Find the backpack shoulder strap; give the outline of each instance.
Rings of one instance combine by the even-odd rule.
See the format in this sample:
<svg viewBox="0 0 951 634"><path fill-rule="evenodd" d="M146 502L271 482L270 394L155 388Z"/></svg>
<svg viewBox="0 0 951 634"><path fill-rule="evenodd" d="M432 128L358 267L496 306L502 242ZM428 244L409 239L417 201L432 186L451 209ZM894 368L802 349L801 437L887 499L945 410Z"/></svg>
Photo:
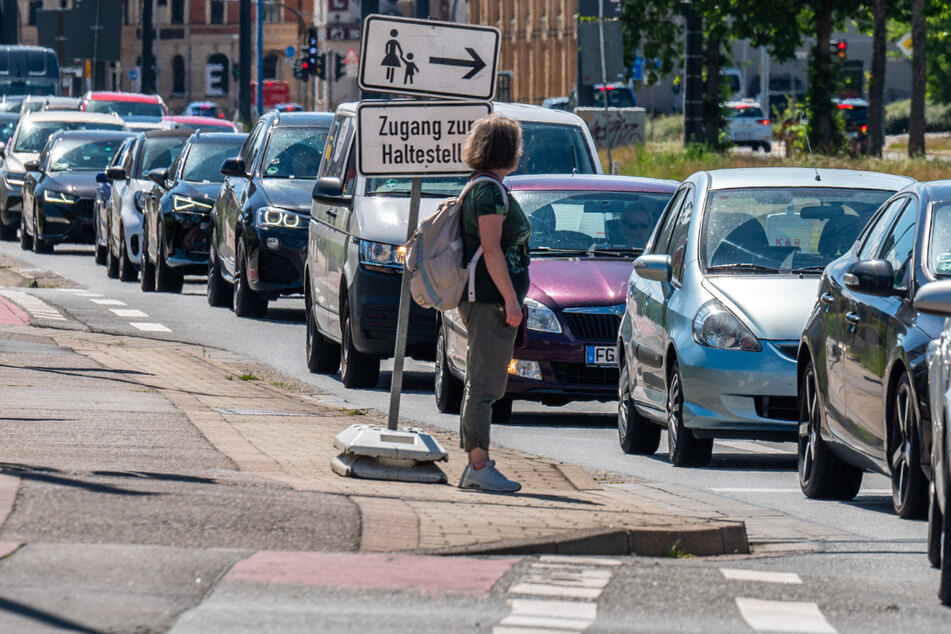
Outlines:
<svg viewBox="0 0 951 634"><path fill-rule="evenodd" d="M508 196L504 185L495 178L491 176L477 176L467 183L459 197L460 202L476 183L483 182L491 182L497 185L502 194L505 208L508 209Z"/></svg>

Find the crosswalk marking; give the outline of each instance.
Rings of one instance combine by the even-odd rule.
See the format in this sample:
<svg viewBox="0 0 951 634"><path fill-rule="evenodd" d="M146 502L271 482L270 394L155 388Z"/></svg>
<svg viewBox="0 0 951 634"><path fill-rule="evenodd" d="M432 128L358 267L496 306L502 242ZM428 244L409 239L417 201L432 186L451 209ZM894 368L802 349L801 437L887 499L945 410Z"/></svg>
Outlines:
<svg viewBox="0 0 951 634"><path fill-rule="evenodd" d="M814 634L836 634L836 630L825 619L816 603L808 602L793 602L764 600L742 597L736 597L735 601L744 619L751 628L758 631L791 632Z"/></svg>
<svg viewBox="0 0 951 634"><path fill-rule="evenodd" d="M127 304L119 300L111 299L94 299L89 300L99 305L110 306L126 306Z"/></svg>
<svg viewBox="0 0 951 634"><path fill-rule="evenodd" d="M148 314L140 310L134 309L110 309L110 313L111 312L120 317L133 318L143 318L148 317Z"/></svg>
<svg viewBox="0 0 951 634"><path fill-rule="evenodd" d="M619 566L621 561L597 557L578 557L563 555L544 555L539 558L539 563L544 564L558 564L574 566L594 565L607 566Z"/></svg>
<svg viewBox="0 0 951 634"><path fill-rule="evenodd" d="M173 332L169 328L160 323L142 322L131 322L130 325L139 330L145 332Z"/></svg>
<svg viewBox="0 0 951 634"><path fill-rule="evenodd" d="M721 568L719 569L726 579L745 581L750 581L772 583L801 584L802 581L798 574L794 573L773 572L747 569Z"/></svg>
<svg viewBox="0 0 951 634"><path fill-rule="evenodd" d="M4 290L0 294L18 305L36 319L52 321L66 321L66 318L55 308L37 297L21 291Z"/></svg>

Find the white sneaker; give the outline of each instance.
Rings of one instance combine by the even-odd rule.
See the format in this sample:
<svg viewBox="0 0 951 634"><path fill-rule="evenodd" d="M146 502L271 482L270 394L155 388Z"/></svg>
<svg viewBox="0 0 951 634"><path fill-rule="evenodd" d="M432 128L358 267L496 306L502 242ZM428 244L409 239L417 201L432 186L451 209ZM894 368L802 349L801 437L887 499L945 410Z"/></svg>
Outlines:
<svg viewBox="0 0 951 634"><path fill-rule="evenodd" d="M459 483L459 487L463 489L474 489L483 491L502 492L517 492L522 486L518 483L508 479L496 469L494 460L489 460L482 469L474 469L471 464L466 466Z"/></svg>

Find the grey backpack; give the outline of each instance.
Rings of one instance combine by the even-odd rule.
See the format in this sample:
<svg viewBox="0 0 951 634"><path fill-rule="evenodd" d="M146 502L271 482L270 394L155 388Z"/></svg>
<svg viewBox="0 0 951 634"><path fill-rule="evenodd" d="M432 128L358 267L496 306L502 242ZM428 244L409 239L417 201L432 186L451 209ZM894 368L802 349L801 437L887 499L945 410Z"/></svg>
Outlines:
<svg viewBox="0 0 951 634"><path fill-rule="evenodd" d="M434 308L441 311L453 309L459 305L464 291L468 287L468 301L475 301L474 270L482 254L481 245L466 266L463 262L463 244L461 232L462 202L476 182L493 182L501 189L506 208L508 204L507 195L503 186L494 178L485 176L472 179L464 188L458 197L445 200L432 215L424 219L406 244L405 267L410 276L411 294L415 302L425 308Z"/></svg>

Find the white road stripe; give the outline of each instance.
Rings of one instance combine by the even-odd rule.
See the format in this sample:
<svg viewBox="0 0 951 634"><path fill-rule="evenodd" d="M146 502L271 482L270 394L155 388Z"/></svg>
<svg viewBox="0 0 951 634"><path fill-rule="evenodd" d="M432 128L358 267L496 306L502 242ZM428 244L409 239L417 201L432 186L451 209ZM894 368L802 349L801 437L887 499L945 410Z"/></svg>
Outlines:
<svg viewBox="0 0 951 634"><path fill-rule="evenodd" d="M593 565L608 566L619 566L621 561L606 558L590 557L579 557L564 555L542 555L539 560L540 563L550 563L565 564L575 566Z"/></svg>
<svg viewBox="0 0 951 634"><path fill-rule="evenodd" d="M611 578L600 579L594 578L572 577L557 577L537 575L528 575L525 579L525 583L530 583L545 584L562 587L593 588L604 588L609 582Z"/></svg>
<svg viewBox="0 0 951 634"><path fill-rule="evenodd" d="M712 492L721 493L764 493L768 494L783 493L802 493L801 489L797 488L765 488L743 487L713 487L706 489ZM892 495L891 489L864 489L860 491L860 495Z"/></svg>
<svg viewBox="0 0 951 634"><path fill-rule="evenodd" d="M814 634L836 634L836 630L831 626L822 614L817 604L809 602L791 602L764 600L742 597L737 597L735 601L744 619L750 627L758 631L791 632Z"/></svg>
<svg viewBox="0 0 951 634"><path fill-rule="evenodd" d="M580 631L576 630L555 629L547 628L527 628L521 627L495 626L493 629L493 634L570 634L575 633L580 634Z"/></svg>
<svg viewBox="0 0 951 634"><path fill-rule="evenodd" d="M520 594L541 596L562 597L566 597L582 599L597 599L600 595L603 588L595 588L567 587L536 583L521 583L508 591L513 594Z"/></svg>
<svg viewBox="0 0 951 634"><path fill-rule="evenodd" d="M597 604L571 601L544 601L525 599L511 599L512 614L524 616L529 615L555 617L570 619L576 619L597 620Z"/></svg>
<svg viewBox="0 0 951 634"><path fill-rule="evenodd" d="M569 630L580 631L591 625L591 621L574 619L566 619L553 617L535 616L527 616L509 615L502 620L499 625L513 627L554 628L560 631Z"/></svg>
<svg viewBox="0 0 951 634"><path fill-rule="evenodd" d="M142 322L130 322L130 325L139 330L145 332L171 332L173 331L160 323Z"/></svg>
<svg viewBox="0 0 951 634"><path fill-rule="evenodd" d="M802 581L798 574L794 573L773 572L747 569L719 568L726 579L745 581L765 582L770 583L801 584Z"/></svg>
<svg viewBox="0 0 951 634"><path fill-rule="evenodd" d="M723 446L756 454L770 454L795 456L797 451L795 447L788 449L781 449L752 442L742 441L717 441L717 444Z"/></svg>
<svg viewBox="0 0 951 634"><path fill-rule="evenodd" d="M32 316L37 319L52 321L65 321L66 319L57 309L37 297L21 291L7 290L0 292L0 294L18 305Z"/></svg>
<svg viewBox="0 0 951 634"><path fill-rule="evenodd" d="M111 312L120 317L133 318L143 318L148 317L148 314L140 310L134 309L110 309L110 313Z"/></svg>
<svg viewBox="0 0 951 634"><path fill-rule="evenodd" d="M99 305L114 306L126 306L127 304L119 300L111 299L91 299L92 302Z"/></svg>

